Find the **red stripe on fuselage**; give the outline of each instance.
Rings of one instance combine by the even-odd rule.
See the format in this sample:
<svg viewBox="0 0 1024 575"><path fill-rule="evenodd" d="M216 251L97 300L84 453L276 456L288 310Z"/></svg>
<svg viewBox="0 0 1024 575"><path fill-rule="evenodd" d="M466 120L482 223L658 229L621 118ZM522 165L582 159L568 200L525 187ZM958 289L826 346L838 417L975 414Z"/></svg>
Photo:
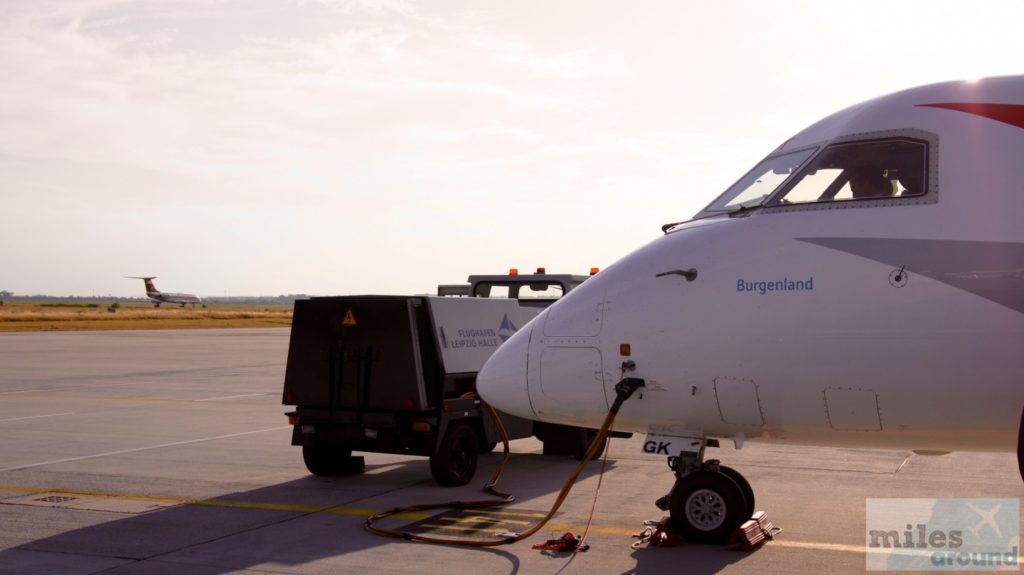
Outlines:
<svg viewBox="0 0 1024 575"><path fill-rule="evenodd" d="M1024 129L1024 105L985 103L937 103L935 104L923 104L919 107L930 107L958 111L975 115L1006 123Z"/></svg>

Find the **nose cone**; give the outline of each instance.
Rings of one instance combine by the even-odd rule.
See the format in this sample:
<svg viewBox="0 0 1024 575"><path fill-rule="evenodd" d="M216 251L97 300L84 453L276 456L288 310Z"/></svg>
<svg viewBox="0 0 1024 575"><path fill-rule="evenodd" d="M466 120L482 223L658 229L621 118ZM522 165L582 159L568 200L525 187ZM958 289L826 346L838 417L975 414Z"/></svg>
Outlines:
<svg viewBox="0 0 1024 575"><path fill-rule="evenodd" d="M477 378L477 391L482 399L499 410L516 416L533 419L535 415L530 403L527 382L527 366L531 326L520 330L498 348L481 369Z"/></svg>

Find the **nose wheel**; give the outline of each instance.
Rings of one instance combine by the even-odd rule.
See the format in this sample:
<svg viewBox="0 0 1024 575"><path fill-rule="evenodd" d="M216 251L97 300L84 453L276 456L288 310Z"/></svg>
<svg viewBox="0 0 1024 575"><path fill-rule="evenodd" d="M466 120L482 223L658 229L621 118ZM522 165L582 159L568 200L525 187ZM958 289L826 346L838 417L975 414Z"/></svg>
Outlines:
<svg viewBox="0 0 1024 575"><path fill-rule="evenodd" d="M677 480L667 502L673 528L688 540L701 543L720 544L726 543L737 527L754 514L754 494L749 482L735 469L720 465L717 460L702 461L705 445L715 445L712 440L701 440L699 452L683 452L677 457L669 457L669 465L676 474Z"/></svg>
<svg viewBox="0 0 1024 575"><path fill-rule="evenodd" d="M703 470L692 473L677 481L672 493L669 505L673 527L688 540L701 543L724 543L738 526L751 515L746 513L748 504L742 490L731 477L718 471Z"/></svg>
<svg viewBox="0 0 1024 575"><path fill-rule="evenodd" d="M744 516L744 520L751 518L755 510L755 498L752 488L746 478L733 468L724 466L719 466L719 472L727 476L734 481L744 495L746 506L743 511Z"/></svg>

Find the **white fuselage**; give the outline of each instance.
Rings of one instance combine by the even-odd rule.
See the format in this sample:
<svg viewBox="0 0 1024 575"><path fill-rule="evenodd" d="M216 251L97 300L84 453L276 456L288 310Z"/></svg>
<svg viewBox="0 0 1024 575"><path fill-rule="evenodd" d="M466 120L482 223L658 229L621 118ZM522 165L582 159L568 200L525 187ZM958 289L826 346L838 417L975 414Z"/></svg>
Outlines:
<svg viewBox="0 0 1024 575"><path fill-rule="evenodd" d="M827 118L791 139L772 155L867 134L886 134L888 130L923 130L929 141L928 191L924 198L766 205L750 212L709 214L676 227L584 283L519 331L492 356L477 379L482 397L503 411L540 420L598 427L615 397L613 387L624 375L644 379L645 387L625 403L614 425L618 430L686 437L742 437L805 444L888 447L923 450L1014 450L1024 401L1024 229L1017 218L1024 213L1024 128L977 115L922 106L938 102L974 101L1024 103L1024 79L993 80L986 92L966 82L921 88L878 99ZM623 372L623 362L632 361L636 367Z"/></svg>
<svg viewBox="0 0 1024 575"><path fill-rule="evenodd" d="M197 296L190 294L155 292L148 291L147 296L156 303L189 304L196 304L201 303L201 299Z"/></svg>

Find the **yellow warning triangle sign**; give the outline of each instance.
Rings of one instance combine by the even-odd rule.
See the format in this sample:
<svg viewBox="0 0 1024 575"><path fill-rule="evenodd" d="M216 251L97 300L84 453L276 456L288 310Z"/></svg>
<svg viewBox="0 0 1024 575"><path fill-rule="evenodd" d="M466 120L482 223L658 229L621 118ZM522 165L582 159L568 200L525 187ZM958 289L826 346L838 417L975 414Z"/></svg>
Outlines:
<svg viewBox="0 0 1024 575"><path fill-rule="evenodd" d="M348 309L345 315L344 319L342 323L343 326L358 326L357 322L351 309Z"/></svg>

